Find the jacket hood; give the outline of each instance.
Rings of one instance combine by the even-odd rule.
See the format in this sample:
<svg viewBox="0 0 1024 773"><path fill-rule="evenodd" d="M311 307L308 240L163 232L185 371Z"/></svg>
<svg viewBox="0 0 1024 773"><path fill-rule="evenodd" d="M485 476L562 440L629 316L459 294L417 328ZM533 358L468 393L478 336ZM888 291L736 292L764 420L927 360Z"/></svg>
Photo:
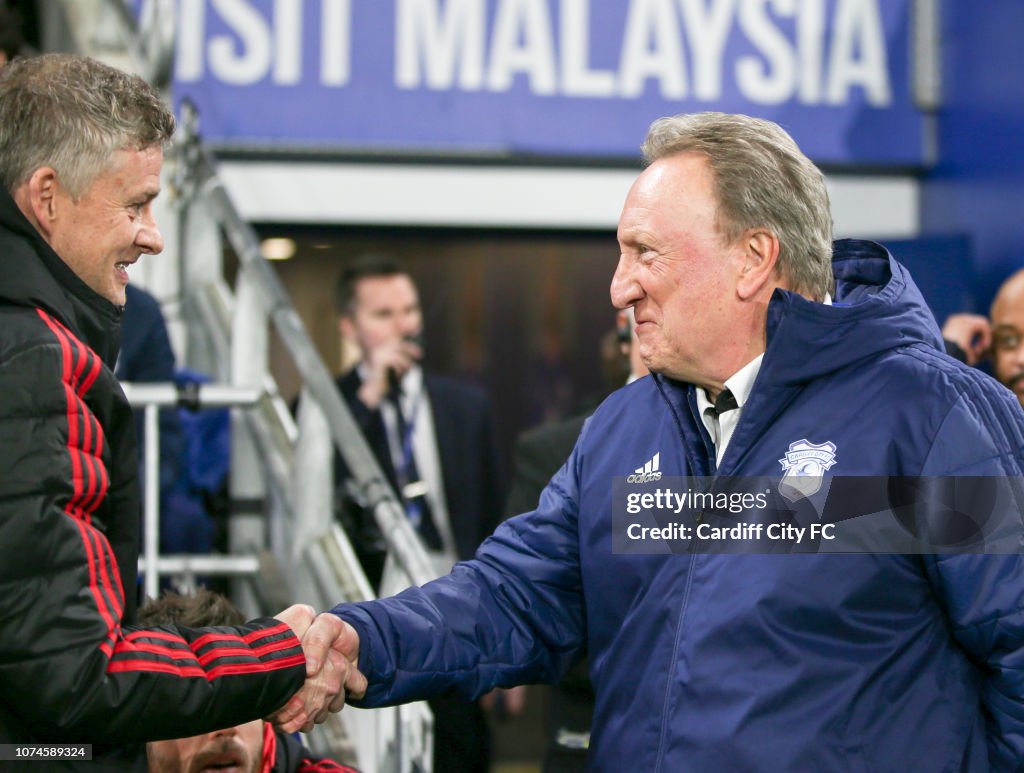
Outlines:
<svg viewBox="0 0 1024 773"><path fill-rule="evenodd" d="M778 288L770 300L767 315L767 346L745 416L750 416L732 437L734 443L754 438L774 421L807 383L860 361L868 362L886 352L916 343L942 349L942 341L938 326L909 274L882 246L869 241L841 240L834 244L833 263L836 291L832 306L816 302ZM714 470L714 447L701 422L694 386L655 374L653 382L670 407L680 431L686 440L689 467L698 475L711 475ZM731 455L724 458L721 473L727 474L739 459ZM706 456L691 453L692 449L705 447Z"/></svg>
<svg viewBox="0 0 1024 773"><path fill-rule="evenodd" d="M841 239L834 244L833 262L836 290L832 305L817 303L785 290L777 289L768 308L766 353L759 380L776 385L804 383L862 360L899 347L920 343L943 350L942 339L937 323L908 271L894 259L887 249L874 242Z"/></svg>
<svg viewBox="0 0 1024 773"><path fill-rule="evenodd" d="M120 340L120 324L123 307L114 305L93 290L52 250L22 213L8 192L0 188L0 302L44 309L81 337L112 368L116 359Z"/></svg>

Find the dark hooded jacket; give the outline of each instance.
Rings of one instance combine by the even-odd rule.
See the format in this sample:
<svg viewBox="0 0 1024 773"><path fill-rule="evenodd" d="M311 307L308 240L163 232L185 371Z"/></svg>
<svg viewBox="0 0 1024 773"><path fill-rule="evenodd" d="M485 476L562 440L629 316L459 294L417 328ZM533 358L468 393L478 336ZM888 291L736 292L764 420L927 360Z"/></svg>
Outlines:
<svg viewBox="0 0 1024 773"><path fill-rule="evenodd" d="M238 629L134 629L139 517L138 464L131 409L111 369L116 359L121 311L85 285L40 237L6 192L0 192L0 621L0 742L95 743L98 757L106 745L191 735L269 715L303 684L304 654L289 626L265 618Z"/></svg>
<svg viewBox="0 0 1024 773"><path fill-rule="evenodd" d="M498 685L556 679L581 652L588 653L596 700L588 763L593 770L682 771L1015 771L1024 768L1024 560L1022 556L1020 476L1024 470L1024 415L1014 396L994 380L945 356L934 320L905 269L877 244L847 241L835 245L836 299L830 307L778 289L768 307L765 357L720 467L697 409L695 387L656 375L638 380L609 397L587 423L570 458L545 489L537 509L504 523L469 562L458 565L450 576L390 599L336 608L361 635L359 665L370 684L364 705L379 705L449 690L477 696ZM874 550L844 555L757 547L742 555L672 537L641 550L623 548L624 510L616 494L656 476L710 477L719 483L764 475L773 508L789 470L818 473L821 493L850 481L867 490L875 480L1000 480L1009 495L995 511L1009 554L933 551ZM923 515L952 514L931 501ZM753 523L762 516L749 507L743 519Z"/></svg>

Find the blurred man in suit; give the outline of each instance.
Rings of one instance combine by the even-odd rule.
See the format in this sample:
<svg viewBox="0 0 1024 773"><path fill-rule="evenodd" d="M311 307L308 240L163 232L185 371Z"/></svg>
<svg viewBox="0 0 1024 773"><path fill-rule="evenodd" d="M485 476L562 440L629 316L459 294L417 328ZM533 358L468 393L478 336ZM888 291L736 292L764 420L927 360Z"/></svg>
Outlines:
<svg viewBox="0 0 1024 773"><path fill-rule="evenodd" d="M575 665L551 692L545 729L547 741L543 763L543 773L581 773L585 768L594 703L594 691L587 672L588 665L585 659ZM513 473L505 513L510 517L534 508L544 488L569 457L586 420L594 410L594 406L567 419L541 424L522 433L516 441ZM616 322L618 349L616 356L628 364L627 384L649 373L638 353L633 310L629 308L618 312ZM619 372L617 367L608 367L608 372ZM621 386L621 382L609 386L613 390Z"/></svg>
<svg viewBox="0 0 1024 773"><path fill-rule="evenodd" d="M439 576L447 573L456 561L469 559L500 519L502 497L498 459L489 400L478 387L424 371L421 366L423 319L417 286L396 257L372 254L357 258L343 270L337 285L336 305L341 335L358 346L362 359L336 382L382 469L406 511ZM487 770L491 748L486 720L478 705L444 697L430 702L435 713L435 770ZM343 521L372 584L380 585L386 547L369 509L346 507ZM345 503L344 482L348 475L339 454L336 458L336 478L344 489L338 499Z"/></svg>

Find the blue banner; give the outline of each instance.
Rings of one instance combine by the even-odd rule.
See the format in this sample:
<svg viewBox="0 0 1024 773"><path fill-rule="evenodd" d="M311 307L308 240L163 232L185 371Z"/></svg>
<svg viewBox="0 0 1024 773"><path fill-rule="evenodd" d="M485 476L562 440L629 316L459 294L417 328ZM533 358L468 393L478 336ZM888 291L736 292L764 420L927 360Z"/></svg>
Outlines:
<svg viewBox="0 0 1024 773"><path fill-rule="evenodd" d="M635 158L650 121L663 115L708 110L749 113L780 122L815 161L844 164L917 165L923 161L922 115L913 102L910 85L910 0L180 0L174 88L176 101L187 97L199 107L202 136L220 146L428 152Z"/></svg>

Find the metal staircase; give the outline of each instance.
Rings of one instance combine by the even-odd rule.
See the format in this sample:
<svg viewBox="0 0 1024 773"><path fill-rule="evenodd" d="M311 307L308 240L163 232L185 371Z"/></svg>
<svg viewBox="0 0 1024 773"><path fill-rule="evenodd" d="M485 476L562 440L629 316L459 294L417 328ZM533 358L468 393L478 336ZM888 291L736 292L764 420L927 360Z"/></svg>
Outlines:
<svg viewBox="0 0 1024 773"><path fill-rule="evenodd" d="M165 308L182 364L214 378L186 396L171 384L126 384L129 400L146 415L146 543L139 563L148 594L156 594L161 575L176 575L187 583L198 575L231 575L233 600L248 614L272 614L298 600L322 610L341 602L373 598L373 593L346 535L334 520L333 454L341 453L360 497L372 507L389 548L389 586L420 584L433 578L427 556L356 425L274 270L261 254L254 229L240 217L217 173L216 163L197 132L198 116L185 104L175 143L166 155L162 226L166 243L163 274L171 294L152 287L158 298L174 298ZM229 407L232 411L229 555L159 556L157 541L159 516L157 409L186 401L196 408ZM306 737L313 750L358 765L365 773L431 771L433 718L424 703L370 711L347 708ZM167 88L173 44L173 3L157 0L141 3L146 26L140 33L126 5L118 0L64 0L68 15L81 15L84 5L96 5L105 26L84 34L75 49L141 74ZM298 414L293 417L269 371L268 343L272 330L282 342L302 380ZM225 240L239 259L235 282L229 284L222 266ZM89 50L99 39L102 51Z"/></svg>

